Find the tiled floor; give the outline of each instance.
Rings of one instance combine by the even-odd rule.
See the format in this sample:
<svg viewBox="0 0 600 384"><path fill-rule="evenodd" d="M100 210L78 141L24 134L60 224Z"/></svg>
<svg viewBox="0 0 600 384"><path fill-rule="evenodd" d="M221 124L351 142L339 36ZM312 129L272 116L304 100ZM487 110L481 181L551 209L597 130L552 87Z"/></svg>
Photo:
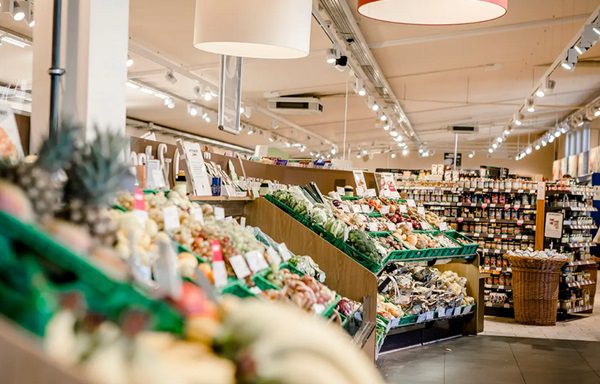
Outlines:
<svg viewBox="0 0 600 384"><path fill-rule="evenodd" d="M431 384L451 384L455 383L484 384L510 384L515 383L534 384L575 383L579 384L600 383L600 343L595 342L490 336L473 336L460 338L411 349L381 355L377 363L386 381L390 383Z"/></svg>
<svg viewBox="0 0 600 384"><path fill-rule="evenodd" d="M600 341L600 284L596 291L593 314L581 316L583 318L557 322L556 326L550 326L544 327L523 325L515 323L513 319L497 317L486 317L484 325L484 331L482 335L540 338L572 340Z"/></svg>

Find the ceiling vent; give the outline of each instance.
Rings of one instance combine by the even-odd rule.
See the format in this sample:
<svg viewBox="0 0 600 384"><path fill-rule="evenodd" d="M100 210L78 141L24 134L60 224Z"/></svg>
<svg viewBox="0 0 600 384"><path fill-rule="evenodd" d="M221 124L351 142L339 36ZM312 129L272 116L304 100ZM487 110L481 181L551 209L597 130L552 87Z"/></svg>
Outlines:
<svg viewBox="0 0 600 384"><path fill-rule="evenodd" d="M452 126L448 127L448 130L453 133L458 134L471 134L476 133L479 131L478 127L472 126L466 126L463 125L459 126Z"/></svg>
<svg viewBox="0 0 600 384"><path fill-rule="evenodd" d="M311 115L323 113L323 105L318 98L312 98L282 97L280 98L272 99L268 101L268 108L270 111L282 114L297 115Z"/></svg>

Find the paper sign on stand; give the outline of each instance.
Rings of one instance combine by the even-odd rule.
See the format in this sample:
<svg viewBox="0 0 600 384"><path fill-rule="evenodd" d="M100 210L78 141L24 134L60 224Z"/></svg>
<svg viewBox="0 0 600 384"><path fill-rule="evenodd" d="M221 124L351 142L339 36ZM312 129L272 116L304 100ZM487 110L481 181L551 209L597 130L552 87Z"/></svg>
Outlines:
<svg viewBox="0 0 600 384"><path fill-rule="evenodd" d="M209 177L199 144L185 141L178 139L177 143L179 151L182 155L182 159L185 160L186 179L188 184L188 191L190 191L196 196L212 196L212 190Z"/></svg>
<svg viewBox="0 0 600 384"><path fill-rule="evenodd" d="M356 187L356 195L359 196L363 196L366 194L367 188L366 182L365 180L363 171L359 170L353 170L353 174Z"/></svg>
<svg viewBox="0 0 600 384"><path fill-rule="evenodd" d="M253 251L245 253L245 258L250 268L253 272L257 272L265 269L269 267L268 263L266 261L262 252L257 250Z"/></svg>
<svg viewBox="0 0 600 384"><path fill-rule="evenodd" d="M336 187L336 191L340 196L344 196L345 194L345 189L342 187Z"/></svg>
<svg viewBox="0 0 600 384"><path fill-rule="evenodd" d="M285 243L280 243L278 246L280 255L281 255L283 260L287 262L290 258L291 260L291 254L287 247Z"/></svg>
<svg viewBox="0 0 600 384"><path fill-rule="evenodd" d="M163 209L163 214L164 228L166 232L174 231L180 227L180 221L179 214L178 210L176 206L168 206Z"/></svg>
<svg viewBox="0 0 600 384"><path fill-rule="evenodd" d="M235 256L231 257L230 256L229 261L234 271L234 272L239 279L243 279L251 274L251 272L243 256L239 255Z"/></svg>

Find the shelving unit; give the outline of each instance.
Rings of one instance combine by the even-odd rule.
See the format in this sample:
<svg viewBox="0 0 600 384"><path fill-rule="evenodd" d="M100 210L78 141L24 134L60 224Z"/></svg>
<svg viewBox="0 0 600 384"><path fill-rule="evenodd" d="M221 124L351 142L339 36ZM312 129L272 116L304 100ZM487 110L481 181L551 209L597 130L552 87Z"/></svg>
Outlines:
<svg viewBox="0 0 600 384"><path fill-rule="evenodd" d="M592 312L596 287L596 277L597 263L589 252L592 245L593 234L597 227L591 214L597 210L593 205L593 198L596 191L593 187L582 186L563 181L548 183L546 193L546 211L562 213L563 217L562 235L560 239L546 239L547 246L556 248L572 256L572 261L563 267L560 281L559 302L559 314L565 316Z"/></svg>
<svg viewBox="0 0 600 384"><path fill-rule="evenodd" d="M485 306L485 313L492 315L513 316L510 263L502 257L506 251L520 249L542 249L543 241L536 230L539 224L538 220L543 219L543 204L538 204L539 183L525 180L501 180L473 179L456 182L397 182L397 188L403 197L414 200L441 216L454 229L462 234L479 242L481 273L483 283Z"/></svg>
<svg viewBox="0 0 600 384"><path fill-rule="evenodd" d="M246 216L250 225L258 226L270 234L276 241L285 242L290 249L297 254L311 254L322 270L326 272L328 285L342 295L365 304L365 321L376 323L376 313L379 275L386 268L381 268L374 272L368 269L325 239L321 234L315 232L288 214L280 207L265 199L258 199L246 205ZM480 299L479 284L479 261L472 252L470 255L422 256L409 258L401 261L434 266L442 271L449 270L467 278L467 290L469 295L475 298L476 305L472 306L466 314L462 308L460 313L448 315L431 312L412 318L404 318L397 324L387 324L387 331L394 330L388 337L376 340L376 332L373 332L364 348L367 353L375 358L378 350L387 350L420 343L424 340L432 337L432 329L446 329L457 334L475 334L483 330L483 303Z"/></svg>

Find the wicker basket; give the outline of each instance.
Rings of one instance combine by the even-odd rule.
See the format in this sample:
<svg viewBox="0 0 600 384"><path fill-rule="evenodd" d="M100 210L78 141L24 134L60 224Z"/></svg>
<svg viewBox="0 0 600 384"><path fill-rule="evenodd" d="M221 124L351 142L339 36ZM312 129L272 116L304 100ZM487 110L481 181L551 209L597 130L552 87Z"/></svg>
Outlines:
<svg viewBox="0 0 600 384"><path fill-rule="evenodd" d="M566 262L549 259L518 257L506 255L511 264L514 307L515 319L518 323L534 325L555 325L557 313L560 269Z"/></svg>

